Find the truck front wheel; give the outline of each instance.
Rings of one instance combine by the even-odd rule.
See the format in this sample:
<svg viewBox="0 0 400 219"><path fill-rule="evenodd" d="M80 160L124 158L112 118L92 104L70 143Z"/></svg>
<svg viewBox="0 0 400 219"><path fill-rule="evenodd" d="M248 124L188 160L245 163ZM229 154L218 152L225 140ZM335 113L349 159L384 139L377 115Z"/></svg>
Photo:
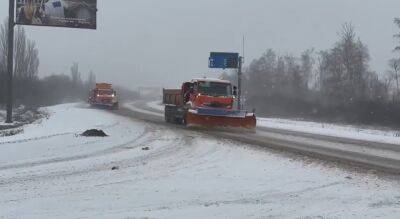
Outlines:
<svg viewBox="0 0 400 219"><path fill-rule="evenodd" d="M119 103L115 103L112 107L113 110L118 110L119 108Z"/></svg>

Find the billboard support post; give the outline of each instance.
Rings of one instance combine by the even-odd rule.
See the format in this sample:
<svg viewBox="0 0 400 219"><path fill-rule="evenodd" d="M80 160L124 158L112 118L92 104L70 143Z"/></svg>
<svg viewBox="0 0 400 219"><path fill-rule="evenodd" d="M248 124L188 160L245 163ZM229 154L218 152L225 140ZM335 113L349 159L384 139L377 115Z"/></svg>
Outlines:
<svg viewBox="0 0 400 219"><path fill-rule="evenodd" d="M13 76L14 54L14 28L15 24L14 20L15 6L15 1L13 0L9 0L9 9L8 30L8 38L7 59L7 73L8 71L7 78L7 114L6 123L12 123L13 99Z"/></svg>

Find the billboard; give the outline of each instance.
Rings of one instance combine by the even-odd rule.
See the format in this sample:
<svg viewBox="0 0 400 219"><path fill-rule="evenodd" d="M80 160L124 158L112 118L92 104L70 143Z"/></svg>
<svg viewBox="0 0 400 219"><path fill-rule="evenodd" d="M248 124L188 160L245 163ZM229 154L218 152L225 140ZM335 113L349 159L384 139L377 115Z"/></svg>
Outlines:
<svg viewBox="0 0 400 219"><path fill-rule="evenodd" d="M209 68L215 68L230 69L234 69L238 68L239 60L239 54L237 53L214 52L213 52L210 53L209 62Z"/></svg>
<svg viewBox="0 0 400 219"><path fill-rule="evenodd" d="M53 26L58 27L81 28L92 29L96 29L97 25L97 0L16 0L16 24L23 25Z"/></svg>

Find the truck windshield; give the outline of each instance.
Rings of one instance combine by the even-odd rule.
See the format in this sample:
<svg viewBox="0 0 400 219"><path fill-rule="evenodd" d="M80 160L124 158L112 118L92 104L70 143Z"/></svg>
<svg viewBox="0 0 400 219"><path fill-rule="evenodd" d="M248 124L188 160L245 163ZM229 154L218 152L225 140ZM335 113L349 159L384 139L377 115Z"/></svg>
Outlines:
<svg viewBox="0 0 400 219"><path fill-rule="evenodd" d="M111 90L99 90L98 93L100 95L112 95L115 93Z"/></svg>
<svg viewBox="0 0 400 219"><path fill-rule="evenodd" d="M232 94L232 89L231 85L226 83L212 82L199 82L198 85L198 90L200 94L202 94L216 97L219 96L231 96Z"/></svg>

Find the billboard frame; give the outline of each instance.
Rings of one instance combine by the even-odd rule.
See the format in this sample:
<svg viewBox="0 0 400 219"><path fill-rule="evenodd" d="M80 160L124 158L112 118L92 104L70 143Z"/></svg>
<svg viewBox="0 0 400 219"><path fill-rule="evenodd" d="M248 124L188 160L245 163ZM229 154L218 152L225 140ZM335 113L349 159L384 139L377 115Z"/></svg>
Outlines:
<svg viewBox="0 0 400 219"><path fill-rule="evenodd" d="M98 25L97 24L97 14L98 10L97 6L98 0L94 0L96 1L96 6L94 14L94 23L91 24L93 25L81 25L84 27L79 27L79 25L60 25L42 24L29 24L21 22L18 22L17 18L18 18L17 12L18 8L19 10L17 0L14 0L14 7L15 5L14 14L14 23L15 25L26 26L48 27L64 28L77 29L98 30L97 29Z"/></svg>

